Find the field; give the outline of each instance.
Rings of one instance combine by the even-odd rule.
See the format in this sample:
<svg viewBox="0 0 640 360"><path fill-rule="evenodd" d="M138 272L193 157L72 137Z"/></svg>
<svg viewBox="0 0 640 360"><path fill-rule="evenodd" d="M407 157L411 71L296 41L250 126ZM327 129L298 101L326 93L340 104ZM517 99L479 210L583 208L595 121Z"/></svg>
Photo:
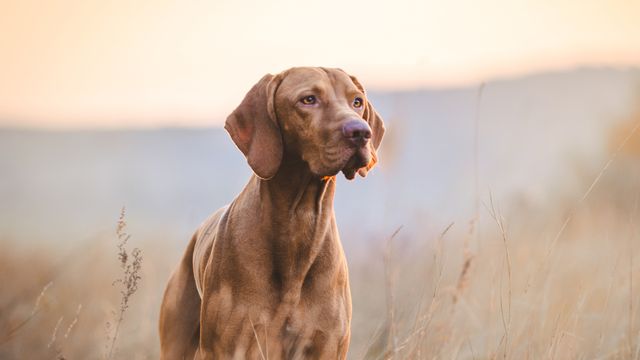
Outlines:
<svg viewBox="0 0 640 360"><path fill-rule="evenodd" d="M488 84L480 101L478 89L406 94L407 102L392 94L380 94L377 103L388 115L389 130L383 142L380 171L360 182L339 183L335 207L349 263L353 308L351 359L640 359L640 135L637 99L630 91L634 72L588 71ZM157 319L162 293L169 274L178 261L195 223L238 192L249 173L245 163L222 129L166 131L68 132L0 131L0 151L11 156L0 157L0 245L0 359L158 359ZM362 221L374 230L353 232L353 225ZM555 101L570 92L572 101ZM128 207L124 214L117 211L124 202ZM226 176L214 182L221 168ZM407 103L415 107L400 113Z"/></svg>
<svg viewBox="0 0 640 360"><path fill-rule="evenodd" d="M453 223L440 229L425 229L423 236L406 235L402 229L372 240L367 254L349 254L354 310L350 358L538 359L545 358L633 359L640 357L640 272L640 173L635 159L624 154L617 154L599 169L585 170L581 185L553 196L553 200L542 209L516 203L503 207L491 198L478 199L477 216L464 223ZM39 358L80 359L103 358L126 359L150 359L158 357L157 316L162 290L168 275L180 255L154 245L157 240L136 238L134 233L127 241L126 214L119 223L115 213L113 236L96 237L82 247L66 251L51 249L35 250L26 246L5 247L2 252L0 278L4 290L0 298L0 359ZM141 249L141 269L125 266L134 266L133 248Z"/></svg>

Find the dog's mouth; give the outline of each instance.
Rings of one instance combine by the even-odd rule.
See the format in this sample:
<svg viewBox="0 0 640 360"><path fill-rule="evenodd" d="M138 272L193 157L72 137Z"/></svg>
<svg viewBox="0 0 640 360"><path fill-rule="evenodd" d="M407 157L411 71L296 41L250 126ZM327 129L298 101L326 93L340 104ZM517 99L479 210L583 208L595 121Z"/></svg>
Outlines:
<svg viewBox="0 0 640 360"><path fill-rule="evenodd" d="M355 175L358 171L360 169L367 166L371 160L371 154L366 146L361 148L356 149L351 157L347 161L345 165L341 170L347 180L351 180L355 178Z"/></svg>

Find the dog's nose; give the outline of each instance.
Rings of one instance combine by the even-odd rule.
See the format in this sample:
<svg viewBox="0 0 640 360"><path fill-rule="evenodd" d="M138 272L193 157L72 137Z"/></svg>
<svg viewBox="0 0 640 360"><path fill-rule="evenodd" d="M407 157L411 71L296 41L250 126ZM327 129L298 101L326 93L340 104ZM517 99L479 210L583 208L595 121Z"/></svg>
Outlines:
<svg viewBox="0 0 640 360"><path fill-rule="evenodd" d="M368 142L371 137L371 130L369 126L365 121L361 120L350 120L344 124L342 131L344 136L350 141L355 144L360 146L364 146Z"/></svg>

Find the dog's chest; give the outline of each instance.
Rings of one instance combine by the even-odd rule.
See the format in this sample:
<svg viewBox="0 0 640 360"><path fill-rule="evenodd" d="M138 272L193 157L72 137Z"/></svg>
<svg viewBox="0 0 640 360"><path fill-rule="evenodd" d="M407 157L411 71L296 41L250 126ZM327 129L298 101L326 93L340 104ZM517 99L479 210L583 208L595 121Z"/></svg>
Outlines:
<svg viewBox="0 0 640 360"><path fill-rule="evenodd" d="M336 296L328 301L311 303L303 301L293 306L286 316L280 330L281 342L289 346L290 350L289 354L294 353L300 355L299 351L304 351L305 358L314 354L324 353L328 349L334 349L348 334L349 323L348 312L348 300L339 296Z"/></svg>

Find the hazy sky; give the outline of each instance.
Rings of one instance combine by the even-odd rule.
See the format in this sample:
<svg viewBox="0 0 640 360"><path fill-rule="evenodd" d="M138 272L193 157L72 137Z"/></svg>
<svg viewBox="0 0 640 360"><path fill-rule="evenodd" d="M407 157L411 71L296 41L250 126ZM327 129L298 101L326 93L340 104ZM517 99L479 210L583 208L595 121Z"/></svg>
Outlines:
<svg viewBox="0 0 640 360"><path fill-rule="evenodd" d="M640 0L615 1L418 1L396 0L358 2L331 0L308 2L276 0L262 1L74 0L0 0L0 126L93 127L191 125L210 125L220 121L239 103L245 93L263 74L298 65L337 66L355 75L369 88L399 89L474 84L486 79L587 65L640 66Z"/></svg>

